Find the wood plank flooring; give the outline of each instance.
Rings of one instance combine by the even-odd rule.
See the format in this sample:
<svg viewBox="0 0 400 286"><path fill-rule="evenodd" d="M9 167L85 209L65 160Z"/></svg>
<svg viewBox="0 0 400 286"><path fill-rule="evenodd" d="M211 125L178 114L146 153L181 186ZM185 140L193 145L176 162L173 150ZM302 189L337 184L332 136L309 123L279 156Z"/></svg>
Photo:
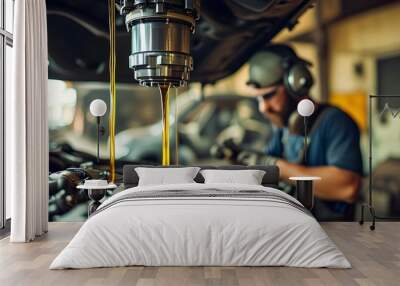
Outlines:
<svg viewBox="0 0 400 286"><path fill-rule="evenodd" d="M400 285L400 222L378 222L375 232L369 231L368 224L361 226L356 223L322 223L323 227L350 261L354 268L348 270L332 269L313 269L278 267L133 267L78 270L48 270L48 266L55 257L63 248L82 225L78 223L51 223L48 234L31 243L25 244L10 244L7 238L0 240L0 286L39 285L75 286L104 285L170 286L192 285L197 286L214 286L218 285L235 286L296 285L355 285L368 286L372 285L383 286Z"/></svg>

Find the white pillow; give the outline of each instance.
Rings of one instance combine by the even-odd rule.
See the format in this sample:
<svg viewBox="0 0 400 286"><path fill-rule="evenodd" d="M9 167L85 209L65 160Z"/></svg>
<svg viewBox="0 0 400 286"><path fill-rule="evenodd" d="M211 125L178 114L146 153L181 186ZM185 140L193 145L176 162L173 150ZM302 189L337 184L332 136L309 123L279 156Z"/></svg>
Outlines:
<svg viewBox="0 0 400 286"><path fill-rule="evenodd" d="M266 172L261 170L221 170L207 169L200 172L202 176L203 176L205 180L205 184L212 183L229 183L240 184L257 185L261 185L264 176Z"/></svg>
<svg viewBox="0 0 400 286"><path fill-rule="evenodd" d="M134 169L138 175L139 179L138 186L155 185L174 184L195 183L194 179L201 168L197 167L193 167L171 168L154 168L138 167Z"/></svg>

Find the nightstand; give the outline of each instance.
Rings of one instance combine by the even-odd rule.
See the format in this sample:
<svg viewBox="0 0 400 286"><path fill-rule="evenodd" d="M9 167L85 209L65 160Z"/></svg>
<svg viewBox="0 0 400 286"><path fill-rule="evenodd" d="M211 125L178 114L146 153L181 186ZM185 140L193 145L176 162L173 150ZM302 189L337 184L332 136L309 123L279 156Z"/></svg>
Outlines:
<svg viewBox="0 0 400 286"><path fill-rule="evenodd" d="M106 193L107 190L112 190L117 188L118 187L114 184L110 184L103 186L89 186L84 184L82 185L78 185L77 188L79 189L83 189L88 191L88 196L91 200L88 207L88 216L89 216L96 211L101 204L100 200L101 201L104 197Z"/></svg>
<svg viewBox="0 0 400 286"><path fill-rule="evenodd" d="M301 176L297 177L290 177L289 179L293 181L296 181L296 199L301 202L304 206L305 207L310 210L313 208L314 202L313 182L317 180L321 180L321 178L320 177L308 176Z"/></svg>

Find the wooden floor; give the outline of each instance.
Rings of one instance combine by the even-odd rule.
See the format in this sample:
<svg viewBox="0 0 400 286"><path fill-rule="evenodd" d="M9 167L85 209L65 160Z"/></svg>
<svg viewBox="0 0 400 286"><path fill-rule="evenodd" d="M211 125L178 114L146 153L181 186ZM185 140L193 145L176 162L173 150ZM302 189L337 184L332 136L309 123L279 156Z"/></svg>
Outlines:
<svg viewBox="0 0 400 286"><path fill-rule="evenodd" d="M353 268L348 270L328 269L311 269L280 267L134 267L79 270L48 270L49 264L73 236L82 224L75 223L51 223L49 233L43 237L29 244L10 244L7 238L0 241L0 286L7 286L27 285L32 286L41 285L66 285L70 286L93 285L132 285L143 286L164 285L168 286L191 285L223 285L230 286L241 285L246 286L277 285L379 285L387 286L400 284L400 222L377 223L377 229L373 232L369 230L368 225L360 226L356 223L324 223L323 227L344 253L352 264Z"/></svg>

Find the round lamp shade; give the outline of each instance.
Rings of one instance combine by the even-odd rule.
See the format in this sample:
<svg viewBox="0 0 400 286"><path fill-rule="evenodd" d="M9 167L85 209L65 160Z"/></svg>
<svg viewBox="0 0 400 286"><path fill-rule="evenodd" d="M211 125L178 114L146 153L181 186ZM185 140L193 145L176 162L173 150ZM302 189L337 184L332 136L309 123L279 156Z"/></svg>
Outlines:
<svg viewBox="0 0 400 286"><path fill-rule="evenodd" d="M311 100L307 99L304 99L300 101L297 106L297 110L300 115L304 117L307 117L312 115L314 111L314 104Z"/></svg>
<svg viewBox="0 0 400 286"><path fill-rule="evenodd" d="M98 117L103 117L107 110L107 106L105 102L103 100L99 99L96 99L92 101L90 105L90 112L93 116Z"/></svg>

